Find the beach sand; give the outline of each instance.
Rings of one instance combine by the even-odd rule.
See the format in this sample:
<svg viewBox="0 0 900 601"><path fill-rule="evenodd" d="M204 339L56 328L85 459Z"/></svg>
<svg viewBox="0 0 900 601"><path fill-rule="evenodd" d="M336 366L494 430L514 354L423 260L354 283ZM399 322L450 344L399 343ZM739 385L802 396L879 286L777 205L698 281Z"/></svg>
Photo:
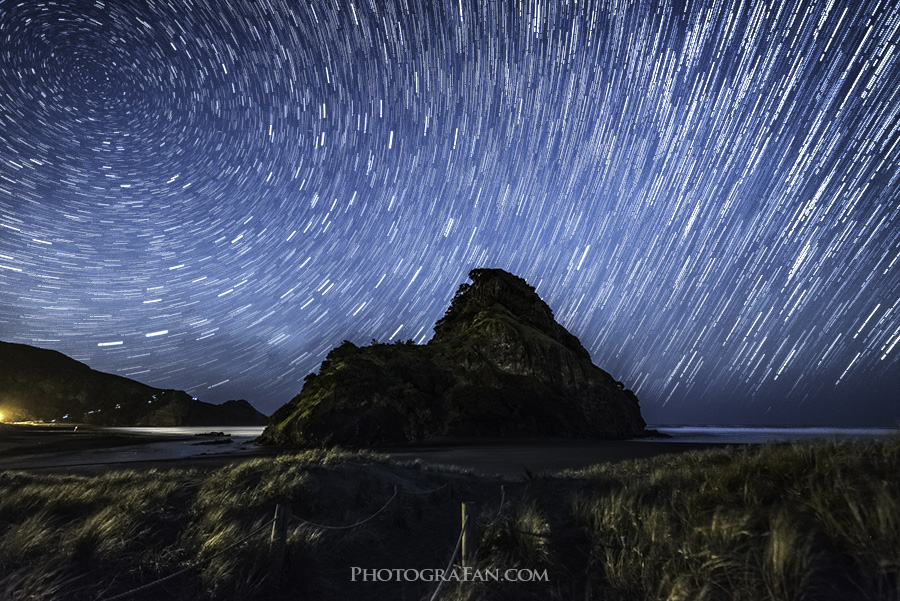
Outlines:
<svg viewBox="0 0 900 601"><path fill-rule="evenodd" d="M139 431L88 426L29 424L0 424L0 470L32 470L50 473L101 473L118 469L148 469L172 467L216 467L252 457L273 454L273 450L251 444L253 436L230 436L226 427L196 428L197 433L173 433L171 429L158 429L146 428Z"/></svg>
<svg viewBox="0 0 900 601"><path fill-rule="evenodd" d="M720 446L716 444L704 443L677 442L667 439L591 440L556 439L453 439L414 444L378 450L398 461L419 461L433 464L452 465L489 475L499 475L506 478L520 479L530 474L553 473L564 470L582 468L594 464L652 457L662 454L677 453Z"/></svg>
<svg viewBox="0 0 900 601"><path fill-rule="evenodd" d="M249 437L229 437L227 428L212 427L197 435L173 434L164 430L135 433L87 426L21 425L2 424L0 431L0 470L35 470L48 473L99 473L122 469L154 469L177 468L213 469L232 463L259 457L278 455L287 451L253 444ZM662 454L708 448L715 445L704 443L685 443L662 439L606 440L531 439L445 439L375 450L400 462L414 461L448 466L509 479L521 479L531 474L581 468L592 464L650 457Z"/></svg>

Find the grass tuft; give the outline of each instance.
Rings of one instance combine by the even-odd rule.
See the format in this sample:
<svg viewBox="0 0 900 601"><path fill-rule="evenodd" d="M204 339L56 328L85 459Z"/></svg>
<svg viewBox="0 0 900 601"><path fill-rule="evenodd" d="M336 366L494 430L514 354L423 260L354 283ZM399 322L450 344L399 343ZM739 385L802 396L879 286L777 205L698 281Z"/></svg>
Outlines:
<svg viewBox="0 0 900 601"><path fill-rule="evenodd" d="M182 575L140 598L247 601L306 598L327 599L430 598L436 583L351 583L350 568L444 568L459 532L459 501L476 501L481 534L473 566L480 571L531 569L548 573L547 582L460 582L446 585L440 599L572 599L696 601L781 601L900 600L900 437L881 442L812 443L721 449L601 465L557 475L527 473L520 484L506 482L501 496L497 479L413 463L395 464L373 454L324 449L240 463L214 471L180 470L112 473L95 477L0 473L0 599L101 600L181 571ZM272 554L269 523L279 503L304 520L326 526L350 525L378 512L397 488L397 502L359 527L331 531L296 519L289 522L282 556Z"/></svg>

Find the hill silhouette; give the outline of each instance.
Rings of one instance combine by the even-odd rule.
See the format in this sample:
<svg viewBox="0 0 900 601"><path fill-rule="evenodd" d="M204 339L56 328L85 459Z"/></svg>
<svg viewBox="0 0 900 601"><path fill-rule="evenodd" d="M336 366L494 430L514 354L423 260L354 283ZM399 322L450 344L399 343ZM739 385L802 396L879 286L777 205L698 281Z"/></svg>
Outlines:
<svg viewBox="0 0 900 601"><path fill-rule="evenodd" d="M468 275L473 283L461 285L444 316L435 325L433 338L427 345L374 343L362 348L346 340L328 354L318 373L307 375L301 393L274 413L261 441L288 446L339 444L366 446L422 440L441 436L611 438L628 438L647 434L636 396L595 364L577 338L556 322L549 307L523 279L499 269L474 269Z"/></svg>
<svg viewBox="0 0 900 601"><path fill-rule="evenodd" d="M196 400L184 391L157 388L120 376L97 371L59 352L21 344L0 342L0 413L5 421L30 421L82 423L109 426L204 426L208 425L239 426L265 425L267 418L243 400L216 405Z"/></svg>

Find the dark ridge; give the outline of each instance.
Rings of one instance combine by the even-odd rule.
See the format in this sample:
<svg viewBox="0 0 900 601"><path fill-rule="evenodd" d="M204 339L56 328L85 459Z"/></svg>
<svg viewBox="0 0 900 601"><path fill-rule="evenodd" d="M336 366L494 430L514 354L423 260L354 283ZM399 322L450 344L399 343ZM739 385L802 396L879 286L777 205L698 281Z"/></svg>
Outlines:
<svg viewBox="0 0 900 601"><path fill-rule="evenodd" d="M198 401L183 391L158 389L124 377L97 371L59 352L20 344L0 342L0 413L5 421L35 421L65 423L83 423L108 426L144 426L265 425L268 419L245 401L232 401L219 405Z"/></svg>
<svg viewBox="0 0 900 601"><path fill-rule="evenodd" d="M436 323L434 337L427 345L374 343L362 348L346 340L328 354L318 373L307 375L301 393L274 413L261 441L288 446L337 444L371 446L425 440L442 436L606 438L625 438L648 435L635 395L595 364L577 338L556 322L551 309L523 279L498 269L474 269L469 276L473 283L461 285L444 316Z"/></svg>

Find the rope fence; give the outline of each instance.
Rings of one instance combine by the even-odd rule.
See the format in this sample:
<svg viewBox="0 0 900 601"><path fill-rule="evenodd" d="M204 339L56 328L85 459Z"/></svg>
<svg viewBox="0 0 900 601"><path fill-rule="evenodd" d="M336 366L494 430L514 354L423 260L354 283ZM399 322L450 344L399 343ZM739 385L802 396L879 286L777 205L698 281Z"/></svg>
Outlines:
<svg viewBox="0 0 900 601"><path fill-rule="evenodd" d="M117 601L128 598L136 594L144 591L176 578L198 567L199 562L194 562L171 574L141 586L105 599L102 601ZM273 517L238 541L212 554L208 559L212 559L221 555L248 541L274 523Z"/></svg>
<svg viewBox="0 0 900 601"><path fill-rule="evenodd" d="M282 504L277 505L273 516L260 525L254 528L239 540L209 555L202 560L198 559L186 564L175 572L143 585L107 598L101 601L121 601L177 578L190 571L199 568L202 562L214 559L249 541L267 529L271 527L270 551L273 555L273 565L280 567L283 563L288 522L298 522L318 529L340 531L359 527L371 521L381 514L393 503L397 500L401 492L410 495L429 495L452 486L449 480L442 485L428 491L413 491L402 489L395 485L393 494L377 511L365 518L348 525L324 525L293 515L289 506ZM474 549L478 536L478 523L474 512L475 503L462 503L462 520L460 532L444 573L448 573L462 550L462 561L465 565L474 554ZM501 486L501 496L497 516L501 515L506 497L505 486ZM429 600L436 601L445 580L442 578ZM525 534L541 535L535 533L521 532Z"/></svg>
<svg viewBox="0 0 900 601"><path fill-rule="evenodd" d="M468 515L464 520L454 549L451 555L444 573L449 572L460 549L464 536L466 533L466 527L468 523ZM445 581L444 579L441 579L437 587L429 600L434 601L436 600Z"/></svg>
<svg viewBox="0 0 900 601"><path fill-rule="evenodd" d="M426 491L409 491L404 489L404 494L420 495L424 495L431 494L448 487L449 485L449 481L442 485L432 490Z"/></svg>
<svg viewBox="0 0 900 601"><path fill-rule="evenodd" d="M381 508L372 515L353 524L342 526L328 526L315 523L296 516L290 515L289 518L320 529L333 530L341 530L355 528L373 519L385 510L394 500L398 494L398 489L395 485L393 494L391 497Z"/></svg>

